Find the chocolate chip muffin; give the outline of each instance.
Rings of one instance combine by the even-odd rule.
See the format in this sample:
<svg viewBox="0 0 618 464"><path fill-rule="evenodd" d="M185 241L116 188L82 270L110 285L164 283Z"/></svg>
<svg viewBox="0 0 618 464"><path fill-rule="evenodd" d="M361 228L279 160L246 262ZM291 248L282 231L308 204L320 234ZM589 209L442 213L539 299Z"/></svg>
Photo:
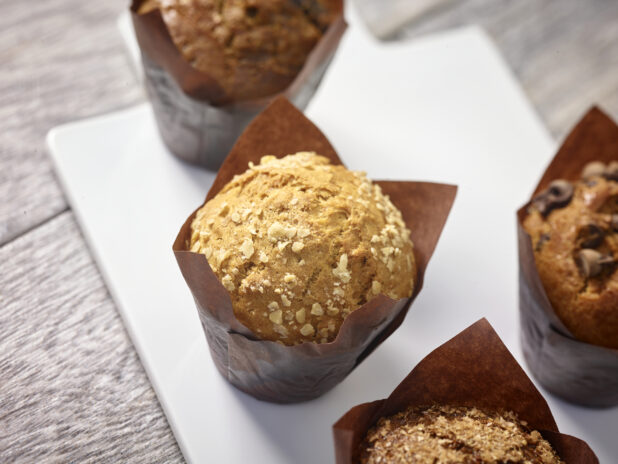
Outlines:
<svg viewBox="0 0 618 464"><path fill-rule="evenodd" d="M557 315L576 338L587 343L618 349L618 162L613 162L608 165L594 161L584 168L581 179L574 183L564 180L556 180L543 192L533 199L529 212L523 223L525 229L531 237L538 272L548 297Z"/></svg>
<svg viewBox="0 0 618 464"><path fill-rule="evenodd" d="M198 211L192 225L190 251L205 254L210 266L230 294L236 318L262 339L278 341L288 345L310 342L324 343L334 340L346 316L378 294L384 294L394 299L411 297L416 275L416 267L410 233L403 222L401 213L382 192L379 186L371 183L363 173L349 171L345 167L331 165L327 158L307 151L279 158L264 156L259 165L251 164L245 173L236 176L213 198Z"/></svg>
<svg viewBox="0 0 618 464"><path fill-rule="evenodd" d="M375 427L369 430L360 450L360 464L390 463L444 464L455 463L530 463L557 464L563 462L549 444L538 431L529 429L526 423L519 420L513 412L500 413L484 411L474 408L443 406L435 406L428 408L411 408L386 418L381 418Z"/></svg>
<svg viewBox="0 0 618 464"><path fill-rule="evenodd" d="M212 76L232 101L240 101L269 96L282 91L292 82L303 66L309 54L329 24L340 11L340 3L327 1L259 0L147 0L139 6L138 13L143 14L156 8L160 9L165 23L175 44L185 59L197 69Z"/></svg>

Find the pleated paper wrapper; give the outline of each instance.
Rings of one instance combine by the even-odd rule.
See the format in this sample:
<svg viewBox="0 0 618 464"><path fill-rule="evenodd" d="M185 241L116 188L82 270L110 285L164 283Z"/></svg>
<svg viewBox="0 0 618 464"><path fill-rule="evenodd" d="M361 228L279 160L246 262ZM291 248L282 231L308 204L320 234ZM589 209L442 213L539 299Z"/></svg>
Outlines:
<svg viewBox="0 0 618 464"><path fill-rule="evenodd" d="M354 464L359 463L360 447L368 431L380 418L392 415L411 407L425 407L440 405L475 407L491 411L512 411L533 429L538 430L567 464L598 464L598 459L586 442L572 436L560 433L547 403L487 321L483 318L426 356L395 389L388 398L358 405L351 409L333 425L336 464Z"/></svg>
<svg viewBox="0 0 618 464"><path fill-rule="evenodd" d="M184 223L172 247L182 273L194 297L200 318L216 367L227 380L239 389L261 400L282 403L300 402L318 397L339 383L402 323L412 301L421 289L426 267L436 245L456 194L456 186L423 182L378 181L382 189L402 212L405 223L411 231L418 271L413 297L393 300L384 295L379 295L348 315L333 342L320 344L306 342L296 346L287 346L271 341L261 340L235 318L229 294L212 271L204 255L186 251L191 232L190 227L198 209ZM333 164L343 164L325 136L286 99L280 98L275 101L247 127L224 162L205 201L215 196L233 176L247 170L249 161L258 164L264 154L280 157L301 151L314 151L330 159Z"/></svg>
<svg viewBox="0 0 618 464"><path fill-rule="evenodd" d="M521 337L524 356L533 375L548 391L570 402L591 407L609 407L618 405L618 350L597 346L577 340L559 319L548 298L539 276L534 257L532 242L523 225L530 202L517 211L519 262L519 301L521 325ZM589 111L568 136L542 177L532 197L545 189L554 179L578 180L585 165L591 161L607 162L618 160L618 125L596 107Z"/></svg>
<svg viewBox="0 0 618 464"><path fill-rule="evenodd" d="M276 95L247 101L233 101L211 75L198 70L185 60L173 41L159 9L143 14L136 13L144 0L133 0L130 9L134 28L141 53L144 72L144 81L161 137L170 152L184 160L214 170L218 169L226 155L249 122L272 101L279 96L285 96L302 110L306 107L316 90L337 48L346 26L343 16L343 0L330 0L327 5L340 11L310 53L302 69L289 86Z"/></svg>

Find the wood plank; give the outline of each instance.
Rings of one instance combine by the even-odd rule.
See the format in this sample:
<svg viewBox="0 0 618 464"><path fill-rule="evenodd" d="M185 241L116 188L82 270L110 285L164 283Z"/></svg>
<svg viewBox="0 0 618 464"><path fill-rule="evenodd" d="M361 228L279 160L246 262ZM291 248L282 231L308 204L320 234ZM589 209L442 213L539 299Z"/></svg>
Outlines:
<svg viewBox="0 0 618 464"><path fill-rule="evenodd" d="M599 104L618 121L618 3L614 0L542 0L510 1L474 0L454 2L453 7L443 10L405 28L397 38L408 38L449 28L472 23L480 24L493 38L525 90L528 96L553 135L558 139L562 139L592 104Z"/></svg>
<svg viewBox="0 0 618 464"><path fill-rule="evenodd" d="M135 463L182 462L182 457L154 393L99 273L88 252L71 212L66 212L0 249L0 308L0 462L130 462Z"/></svg>
<svg viewBox="0 0 618 464"><path fill-rule="evenodd" d="M85 2L77 0L46 0L35 5L19 0L3 0L0 17L0 117L3 125L0 136L0 244L4 243L66 209L67 205L52 170L45 147L45 133L55 125L133 104L142 98L142 93L131 72L115 23L118 14L127 4L127 0L107 0L100 2Z"/></svg>
<svg viewBox="0 0 618 464"><path fill-rule="evenodd" d="M0 116L4 124L0 137L0 198L11 199L0 203L0 245L64 210L66 205L45 152L44 137L47 130L57 124L126 106L144 98L132 75L114 24L117 15L126 5L126 0L109 0L105 2L82 2L78 0L50 0L38 4L34 10L18 0L4 0L0 20L0 40L3 45L0 55L3 65L0 69ZM617 2L610 0L556 0L505 2L490 0L470 0L442 10L405 29L399 36L414 36L472 22L479 23L489 31L515 72L541 116L555 136L561 138L591 104L598 102L614 116L618 117L618 53Z"/></svg>
<svg viewBox="0 0 618 464"><path fill-rule="evenodd" d="M34 5L18 0L2 0L0 23L0 121L0 234L0 297L0 462L182 462L182 458L163 414L126 333L59 188L43 145L47 130L57 124L131 105L144 97L136 85L114 22L129 0L86 2L79 0L47 0ZM597 102L618 119L618 3L614 0L523 0L517 1L471 0L457 3L407 27L398 37L406 38L470 23L480 23L492 36L554 136L561 138L592 103Z"/></svg>

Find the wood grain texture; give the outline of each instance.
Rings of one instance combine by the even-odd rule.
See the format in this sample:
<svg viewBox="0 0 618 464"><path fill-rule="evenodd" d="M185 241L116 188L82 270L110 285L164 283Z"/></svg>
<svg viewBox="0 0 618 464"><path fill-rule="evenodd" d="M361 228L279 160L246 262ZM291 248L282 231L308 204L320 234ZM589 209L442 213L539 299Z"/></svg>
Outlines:
<svg viewBox="0 0 618 464"><path fill-rule="evenodd" d="M0 6L0 60L0 118L4 124L0 137L0 198L10 198L11 202L0 202L0 245L65 210L67 206L53 174L44 147L44 134L54 125L129 105L143 98L141 90L134 82L114 21L129 0L107 0L103 2L82 2L78 0L48 0L37 2L36 9L19 0L3 0ZM553 135L561 139L590 105L600 103L614 118L618 116L618 3L614 0L469 0L459 1L405 28L398 38L415 36L469 23L481 24L494 39Z"/></svg>
<svg viewBox="0 0 618 464"><path fill-rule="evenodd" d="M58 124L131 105L144 97L131 72L114 22L129 0L90 2L79 0L45 0L32 3L19 0L0 0L0 121L0 235L0 253L0 462L182 462L181 454L110 297L107 292L53 174L43 141L47 130ZM475 22L490 33L552 133L560 139L591 104L597 103L618 119L618 3L614 0L464 0L406 27L396 38L403 39Z"/></svg>
<svg viewBox="0 0 618 464"><path fill-rule="evenodd" d="M67 205L54 175L45 148L45 136L47 131L56 125L132 104L142 98L141 89L136 85L115 26L116 17L126 4L126 0L107 0L100 2L85 2L77 0L45 0L34 3L18 0L1 0L0 5L0 118L3 125L0 137L0 244L4 243L66 209Z"/></svg>
<svg viewBox="0 0 618 464"><path fill-rule="evenodd" d="M0 306L0 462L130 462L135 463L182 462L182 457L154 393L96 267L90 257L71 212L65 212L41 227L16 239L0 250Z"/></svg>
<svg viewBox="0 0 618 464"><path fill-rule="evenodd" d="M561 140L593 104L600 104L614 119L618 119L618 1L614 0L475 0L471 1L455 1L452 7L427 17L417 24L411 24L399 33L397 38L408 38L448 28L472 23L481 25L492 37L543 120L556 139Z"/></svg>

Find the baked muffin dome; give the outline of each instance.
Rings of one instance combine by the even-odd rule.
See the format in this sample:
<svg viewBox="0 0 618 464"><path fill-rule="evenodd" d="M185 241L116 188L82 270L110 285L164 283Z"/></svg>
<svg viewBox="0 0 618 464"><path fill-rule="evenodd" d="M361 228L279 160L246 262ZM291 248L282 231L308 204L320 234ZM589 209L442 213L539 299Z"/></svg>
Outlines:
<svg viewBox="0 0 618 464"><path fill-rule="evenodd" d="M557 315L576 338L587 343L618 349L618 163L612 163L608 166L596 162L587 165L582 174L582 179L574 183L561 180L554 181L547 190L535 198L523 225L531 237L538 272L548 297Z"/></svg>
<svg viewBox="0 0 618 464"><path fill-rule="evenodd" d="M279 158L264 156L259 165L251 164L245 173L236 176L213 198L198 211L192 223L190 250L205 254L210 266L229 292L237 319L262 339L279 341L289 346L308 341L323 343L334 340L346 316L378 294L385 294L395 300L411 296L417 274L410 234L403 221L401 213L381 191L380 187L371 183L363 173L349 171L345 167L331 165L326 158L307 151Z"/></svg>
<svg viewBox="0 0 618 464"><path fill-rule="evenodd" d="M172 39L182 55L193 67L212 76L231 99L238 101L269 96L281 91L291 83L303 66L308 55L318 41L332 16L328 12L335 6L328 4L323 8L315 8L310 12L293 0L148 0L141 4L138 12L143 14L159 7Z"/></svg>
<svg viewBox="0 0 618 464"><path fill-rule="evenodd" d="M375 427L369 430L360 450L360 464L400 463L433 464L437 462L444 464L453 463L530 463L557 464L563 462L538 431L530 430L525 422L519 421L513 412L491 413L474 408L442 406L434 406L430 408L410 408L393 416L380 419Z"/></svg>

